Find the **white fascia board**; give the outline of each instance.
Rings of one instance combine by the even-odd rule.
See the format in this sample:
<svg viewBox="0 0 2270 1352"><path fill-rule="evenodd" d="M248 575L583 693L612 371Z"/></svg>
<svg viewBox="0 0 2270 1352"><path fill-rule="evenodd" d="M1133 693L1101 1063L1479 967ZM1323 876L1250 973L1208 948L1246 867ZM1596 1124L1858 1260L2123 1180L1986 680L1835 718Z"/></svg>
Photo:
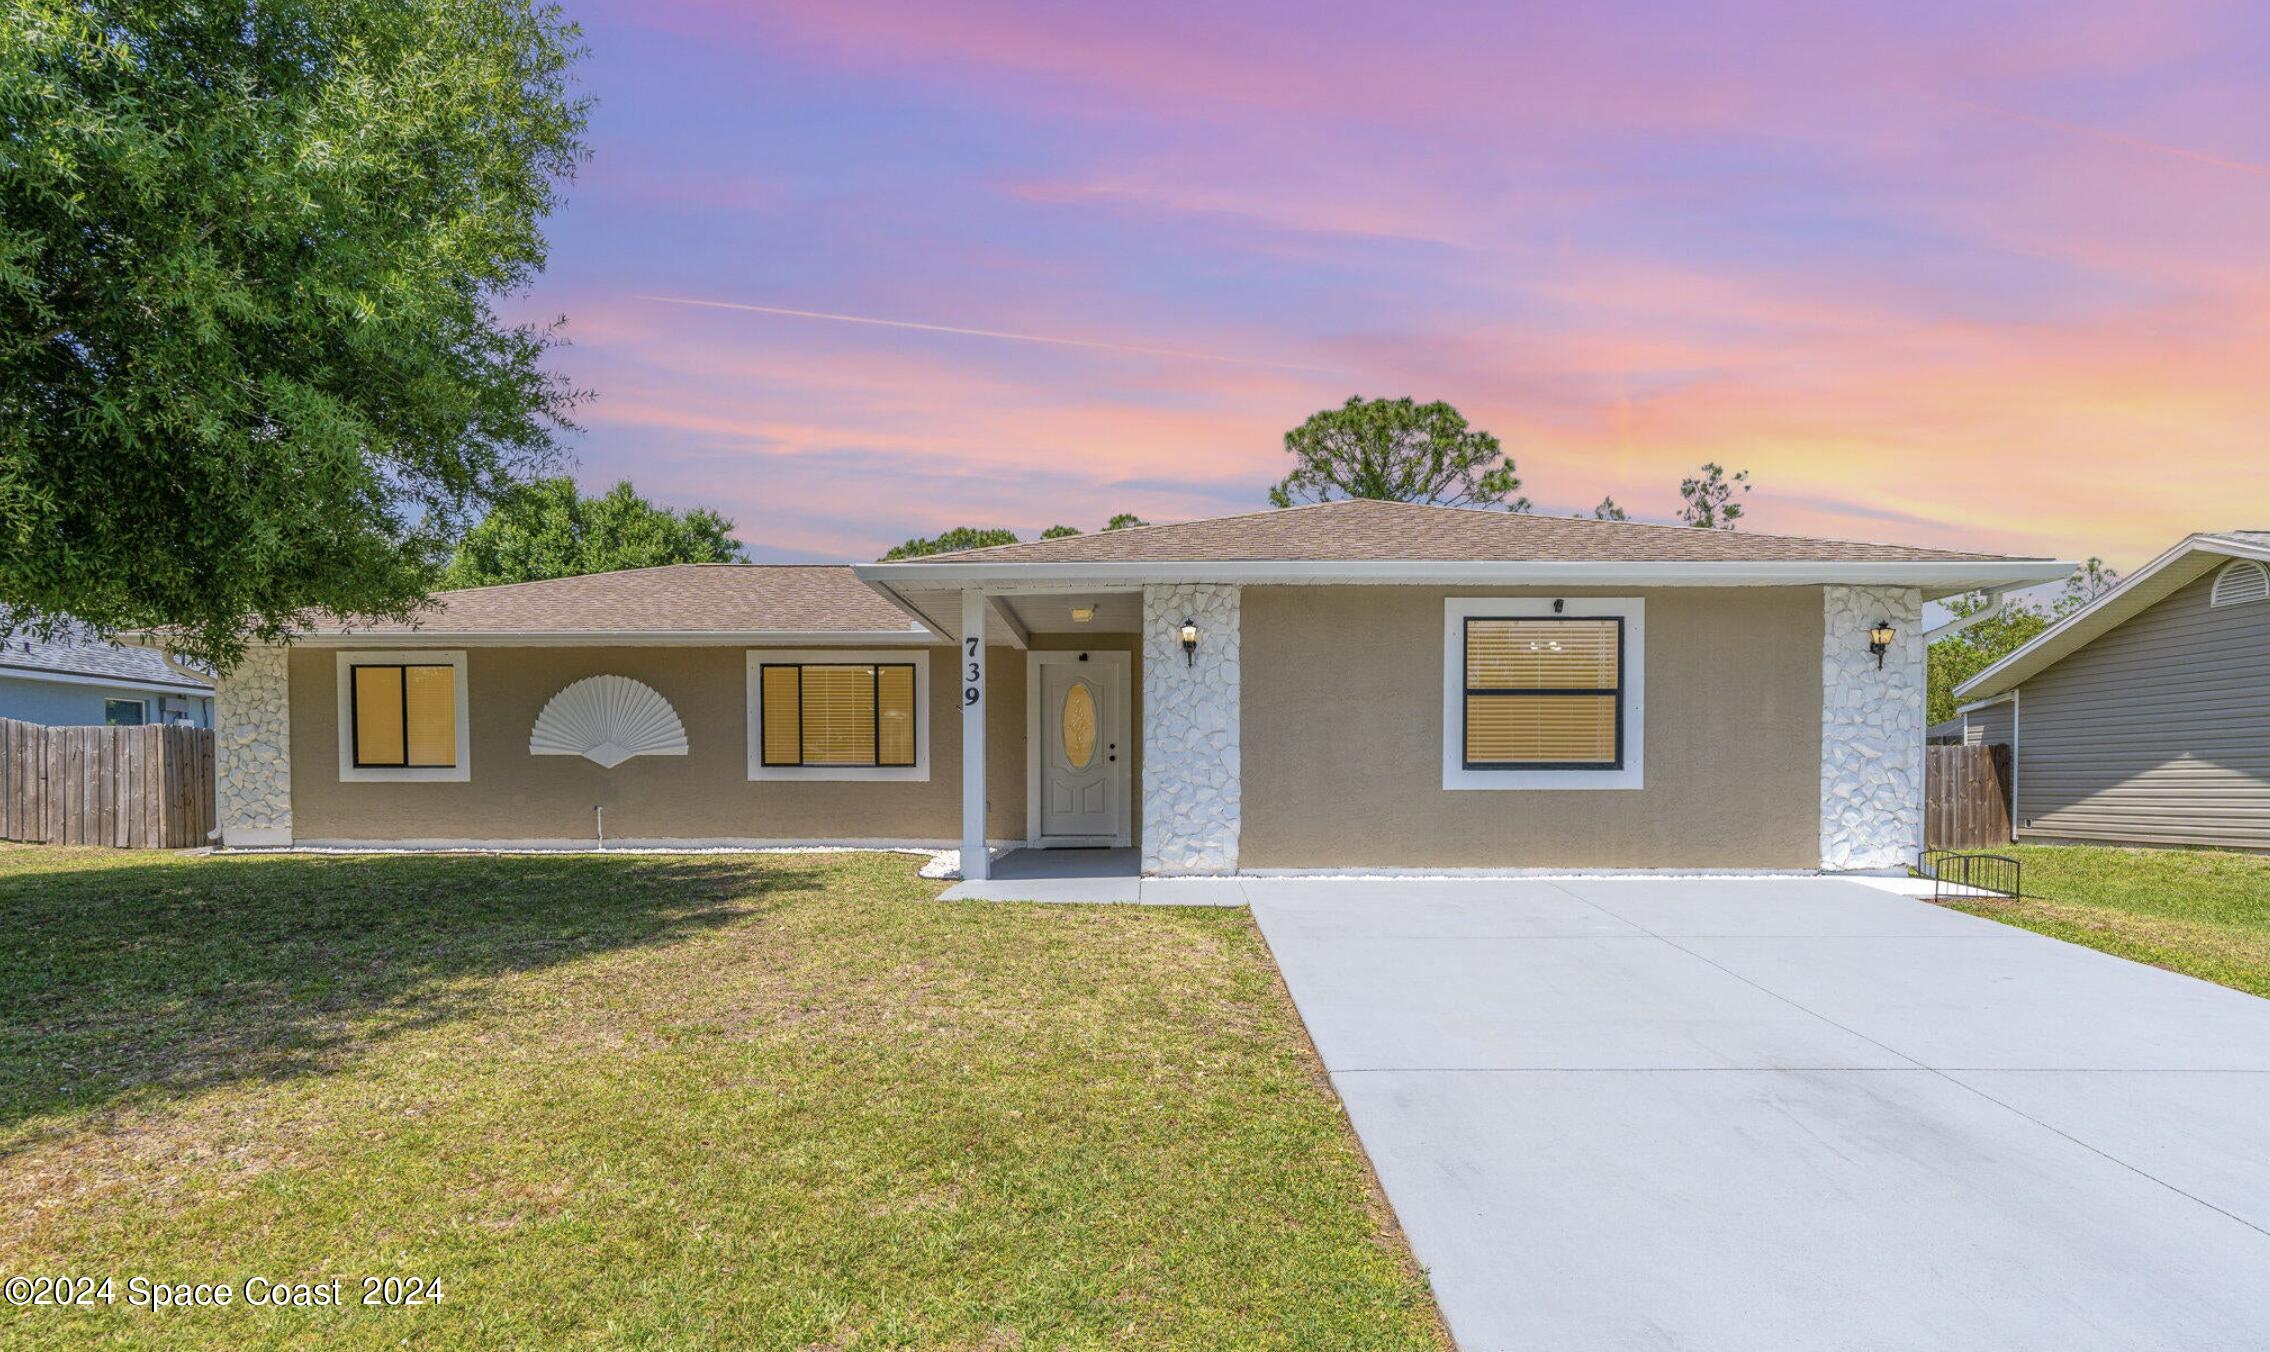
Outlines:
<svg viewBox="0 0 2270 1352"><path fill-rule="evenodd" d="M909 616L919 627L936 636L936 642L950 644L959 642L959 636L910 601L894 587L881 582L869 582L870 587L897 608Z"/></svg>
<svg viewBox="0 0 2270 1352"><path fill-rule="evenodd" d="M133 678L58 672L45 669L0 665L0 677L64 684L101 687L167 694L188 697L210 697L214 691L210 685L189 685Z"/></svg>
<svg viewBox="0 0 2270 1352"><path fill-rule="evenodd" d="M1996 705L2014 701L2017 693L2013 690L1957 706L1955 712L1959 715L1970 713Z"/></svg>
<svg viewBox="0 0 2270 1352"><path fill-rule="evenodd" d="M796 646L834 645L857 646L936 646L942 640L925 630L911 627L903 630L865 631L587 631L468 632L415 630L325 631L301 635L293 639L293 646L330 648L378 644L504 647L531 646Z"/></svg>
<svg viewBox="0 0 2270 1352"><path fill-rule="evenodd" d="M2171 566L2197 553L2270 560L2270 546L2224 536L2196 534L2167 550L2084 607L2078 609L1954 689L1955 697L1996 694L2023 681L2087 640L2072 641L2084 634L2091 637L2128 618L2125 613L2104 624L2102 618L2123 608L2139 587Z"/></svg>
<svg viewBox="0 0 2270 1352"><path fill-rule="evenodd" d="M1202 582L1249 585L1379 584L1481 586L1766 586L1839 584L1919 587L1934 597L1981 589L2022 587L2061 579L2075 568L2070 561L1670 562L1552 561L1227 561L1220 562L1007 564L998 562L855 564L854 576L879 587L930 589L977 588L1101 587Z"/></svg>

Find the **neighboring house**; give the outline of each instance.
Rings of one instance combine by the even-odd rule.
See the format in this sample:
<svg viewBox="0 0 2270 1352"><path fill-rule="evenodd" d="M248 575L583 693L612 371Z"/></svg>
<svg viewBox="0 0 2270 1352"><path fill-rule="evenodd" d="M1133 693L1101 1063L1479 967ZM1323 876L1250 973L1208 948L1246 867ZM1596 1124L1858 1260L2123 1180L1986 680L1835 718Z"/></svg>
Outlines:
<svg viewBox="0 0 2270 1352"><path fill-rule="evenodd" d="M993 846L1135 846L1150 873L1367 868L1647 867L1896 868L1921 847L1925 599L2060 578L2066 563L1910 548L1357 500L859 566L688 565L446 593L417 626L322 630L285 649L260 649L221 681L220 806L227 843L618 843L900 842L962 847L965 873L984 877Z"/></svg>
<svg viewBox="0 0 2270 1352"><path fill-rule="evenodd" d="M2270 530L2193 535L1956 689L1962 713L2014 747L2014 828L2020 841L2084 841L2270 849Z"/></svg>
<svg viewBox="0 0 2270 1352"><path fill-rule="evenodd" d="M59 635L52 642L20 633L0 638L0 717L51 725L130 725L183 722L210 728L214 688L210 681L173 667L157 652L77 635Z"/></svg>
<svg viewBox="0 0 2270 1352"><path fill-rule="evenodd" d="M1979 702L1959 710L1954 718L1930 725L1926 732L1926 741L1932 745L2010 745L2014 734L2014 711L2007 698Z"/></svg>
<svg viewBox="0 0 2270 1352"><path fill-rule="evenodd" d="M1969 704L1958 709L1958 717L1962 726L1962 743L1970 745L2015 745L2015 700L1998 698Z"/></svg>

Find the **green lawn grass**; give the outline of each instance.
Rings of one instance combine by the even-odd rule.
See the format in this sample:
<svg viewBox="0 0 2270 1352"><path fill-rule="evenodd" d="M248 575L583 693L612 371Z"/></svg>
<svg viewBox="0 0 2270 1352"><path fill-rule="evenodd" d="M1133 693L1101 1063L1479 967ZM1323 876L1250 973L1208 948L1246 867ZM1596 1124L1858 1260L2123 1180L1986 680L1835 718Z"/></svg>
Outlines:
<svg viewBox="0 0 2270 1352"><path fill-rule="evenodd" d="M2014 846L1999 850L2022 861L2024 898L2015 902L1982 899L1952 903L1958 908L2270 998L2270 856L2203 850L2068 846Z"/></svg>
<svg viewBox="0 0 2270 1352"><path fill-rule="evenodd" d="M210 858L0 847L0 1272L114 1276L118 1307L69 1311L0 1307L0 1341L12 1346L117 1344L866 1348L1173 1347L1426 1348L1443 1346L1440 1324L1245 911L944 904L903 856ZM443 1303L410 1309L137 1312L124 1307L126 1279L316 1281L390 1275L439 1279Z"/></svg>

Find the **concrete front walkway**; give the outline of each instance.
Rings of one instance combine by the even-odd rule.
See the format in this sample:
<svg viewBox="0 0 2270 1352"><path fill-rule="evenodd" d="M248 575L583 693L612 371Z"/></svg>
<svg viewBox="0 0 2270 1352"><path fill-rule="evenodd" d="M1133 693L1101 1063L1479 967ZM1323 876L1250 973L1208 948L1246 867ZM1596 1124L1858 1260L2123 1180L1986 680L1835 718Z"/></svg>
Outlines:
<svg viewBox="0 0 2270 1352"><path fill-rule="evenodd" d="M1294 997L1463 1349L1494 1349L2151 1349L2262 1347L2270 1329L2270 1002L1841 880L1602 879L1396 882L1248 880L1245 887Z"/></svg>
<svg viewBox="0 0 2270 1352"><path fill-rule="evenodd" d="M1241 878L1229 877L1141 878L1138 851L1126 848L1066 849L1024 849L1011 850L995 860L988 880L958 882L941 893L942 900L958 900L1235 906L1248 904Z"/></svg>

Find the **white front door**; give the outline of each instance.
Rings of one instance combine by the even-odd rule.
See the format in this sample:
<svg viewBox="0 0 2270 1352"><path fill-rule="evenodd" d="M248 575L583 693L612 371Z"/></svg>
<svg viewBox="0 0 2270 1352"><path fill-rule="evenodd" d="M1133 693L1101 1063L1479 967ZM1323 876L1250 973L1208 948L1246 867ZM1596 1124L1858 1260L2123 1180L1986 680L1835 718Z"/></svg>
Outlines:
<svg viewBox="0 0 2270 1352"><path fill-rule="evenodd" d="M1043 843L1110 844L1117 840L1120 827L1120 797L1127 782L1119 704L1121 667L1105 663L1056 660L1039 665L1039 832Z"/></svg>

